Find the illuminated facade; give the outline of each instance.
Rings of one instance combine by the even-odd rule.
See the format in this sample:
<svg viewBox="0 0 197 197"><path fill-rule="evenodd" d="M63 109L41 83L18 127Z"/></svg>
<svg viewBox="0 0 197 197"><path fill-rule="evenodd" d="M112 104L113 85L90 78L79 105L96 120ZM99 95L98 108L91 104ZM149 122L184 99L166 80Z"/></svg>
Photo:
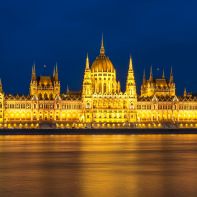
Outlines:
<svg viewBox="0 0 197 197"><path fill-rule="evenodd" d="M55 128L166 128L197 127L197 97L187 94L185 89L183 96L176 96L176 87L174 81L172 69L168 80L165 76L164 71L161 78L154 78L151 66L149 79L146 80L145 71L143 77L143 82L141 86L141 94L137 95L132 59L130 56L125 91L122 91L121 85L116 76L116 71L110 59L106 55L104 45L102 38L100 53L91 66L87 55L82 88L81 92L73 92L68 90L64 93L61 93L61 87L58 75L58 67L56 65L52 76L37 76L35 64L32 68L32 75L30 85L30 93L26 96L12 95L4 93L1 81L0 82L0 128L44 128L48 127Z"/></svg>

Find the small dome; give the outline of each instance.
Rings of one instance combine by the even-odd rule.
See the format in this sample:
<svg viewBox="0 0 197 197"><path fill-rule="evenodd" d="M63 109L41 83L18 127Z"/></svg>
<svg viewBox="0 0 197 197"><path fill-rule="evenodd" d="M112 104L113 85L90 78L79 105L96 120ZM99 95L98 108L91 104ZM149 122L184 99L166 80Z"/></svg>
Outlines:
<svg viewBox="0 0 197 197"><path fill-rule="evenodd" d="M99 55L93 63L91 69L92 72L114 72L114 70L115 70L113 65L111 61L107 56L103 55Z"/></svg>

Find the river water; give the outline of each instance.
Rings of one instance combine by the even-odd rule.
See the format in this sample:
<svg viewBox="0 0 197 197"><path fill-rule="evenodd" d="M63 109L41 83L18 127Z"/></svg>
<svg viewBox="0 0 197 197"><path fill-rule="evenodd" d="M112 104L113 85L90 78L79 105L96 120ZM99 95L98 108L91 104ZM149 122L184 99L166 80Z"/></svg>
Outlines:
<svg viewBox="0 0 197 197"><path fill-rule="evenodd" d="M61 196L70 197L120 197L171 197L183 197L197 196L197 135L61 135L39 136L29 136L0 136L0 197L8 197L29 197L33 196L40 197Z"/></svg>

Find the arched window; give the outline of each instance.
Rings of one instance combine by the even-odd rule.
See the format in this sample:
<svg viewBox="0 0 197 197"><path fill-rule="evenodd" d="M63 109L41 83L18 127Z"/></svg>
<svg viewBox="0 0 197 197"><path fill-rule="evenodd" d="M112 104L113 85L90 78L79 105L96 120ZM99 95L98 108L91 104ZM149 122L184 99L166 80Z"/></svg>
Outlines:
<svg viewBox="0 0 197 197"><path fill-rule="evenodd" d="M103 90L104 94L107 90L106 89L106 83L104 83Z"/></svg>
<svg viewBox="0 0 197 197"><path fill-rule="evenodd" d="M54 95L50 94L50 100L53 100L53 96Z"/></svg>
<svg viewBox="0 0 197 197"><path fill-rule="evenodd" d="M48 97L46 93L44 95L44 99L48 99Z"/></svg>
<svg viewBox="0 0 197 197"><path fill-rule="evenodd" d="M39 99L42 99L42 95L41 92L38 96Z"/></svg>

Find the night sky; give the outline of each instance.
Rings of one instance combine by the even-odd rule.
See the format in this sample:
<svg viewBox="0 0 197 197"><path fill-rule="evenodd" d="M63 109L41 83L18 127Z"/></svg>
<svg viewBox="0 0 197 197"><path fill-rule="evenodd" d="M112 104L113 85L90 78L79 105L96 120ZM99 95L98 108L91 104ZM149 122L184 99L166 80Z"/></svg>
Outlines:
<svg viewBox="0 0 197 197"><path fill-rule="evenodd" d="M169 77L170 68L172 65L178 94L182 94L185 86L189 92L197 92L197 75L197 1L193 0L132 0L128 1L102 0L85 0L81 1L53 0L0 0L0 76L2 79L4 91L8 93L28 94L29 90L29 84L31 77L31 66L35 62L38 75L52 74L53 67L57 61L59 68L59 75L63 92L65 91L67 84L71 90L80 90L82 83L85 64L86 53L88 52L91 64L99 52L102 32L104 34L104 38L106 53L112 61L117 71L117 76L121 83L122 89L124 90L125 82L128 68L129 56L131 53L133 60L136 80L139 92L144 67L148 76L150 67L152 64L154 76L159 76L165 67L165 74ZM46 70L42 65L47 65Z"/></svg>

